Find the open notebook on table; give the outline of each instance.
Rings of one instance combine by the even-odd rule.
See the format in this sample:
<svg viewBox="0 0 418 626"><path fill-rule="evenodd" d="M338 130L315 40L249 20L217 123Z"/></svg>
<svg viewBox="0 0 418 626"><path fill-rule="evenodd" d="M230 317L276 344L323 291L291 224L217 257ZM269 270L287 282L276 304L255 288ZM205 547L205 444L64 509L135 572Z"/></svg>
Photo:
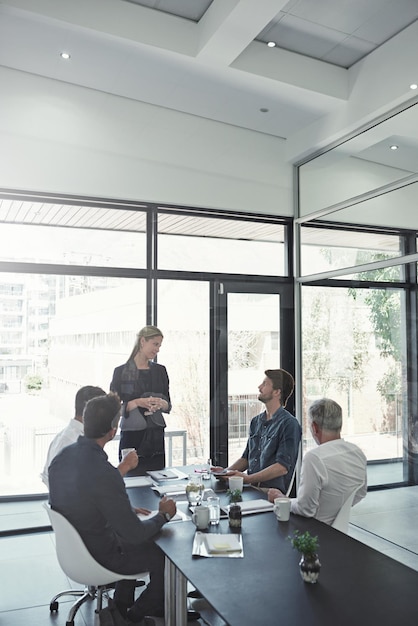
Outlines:
<svg viewBox="0 0 418 626"><path fill-rule="evenodd" d="M179 470L170 468L164 468L166 469L147 471L147 474L153 479L157 481L176 480L188 478L187 474Z"/></svg>

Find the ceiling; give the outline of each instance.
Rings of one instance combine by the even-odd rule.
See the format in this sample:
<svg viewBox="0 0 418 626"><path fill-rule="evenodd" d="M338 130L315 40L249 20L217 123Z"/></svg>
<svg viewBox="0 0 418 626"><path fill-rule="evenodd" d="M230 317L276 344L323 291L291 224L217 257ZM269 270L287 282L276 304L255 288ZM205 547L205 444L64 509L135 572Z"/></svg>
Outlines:
<svg viewBox="0 0 418 626"><path fill-rule="evenodd" d="M330 113L338 113L345 105L349 96L347 73L354 71L357 63L418 19L418 0L242 0L33 0L0 0L0 65L133 99L285 138ZM72 56L65 62L59 55L65 50ZM267 41L275 42L275 47L267 47Z"/></svg>

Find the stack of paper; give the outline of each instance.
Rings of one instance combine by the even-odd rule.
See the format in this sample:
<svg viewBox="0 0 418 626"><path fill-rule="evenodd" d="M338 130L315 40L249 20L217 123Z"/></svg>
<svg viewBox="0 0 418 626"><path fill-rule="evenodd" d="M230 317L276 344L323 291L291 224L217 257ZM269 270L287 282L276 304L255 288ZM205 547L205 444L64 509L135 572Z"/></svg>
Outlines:
<svg viewBox="0 0 418 626"><path fill-rule="evenodd" d="M131 477L124 477L124 480L126 487L138 487L149 486L153 484L151 478L147 476L133 476Z"/></svg>
<svg viewBox="0 0 418 626"><path fill-rule="evenodd" d="M205 535L204 539L206 543L206 547L210 555L211 554L217 554L237 552L241 552L242 548L241 544L237 536L232 534L213 534L215 533Z"/></svg>
<svg viewBox="0 0 418 626"><path fill-rule="evenodd" d="M274 507L274 504L269 502L264 499L258 499L254 500L248 500L238 503L241 508L242 515L272 511ZM228 511L228 507L223 507L223 510Z"/></svg>
<svg viewBox="0 0 418 626"><path fill-rule="evenodd" d="M167 495L171 496L178 495L184 495L186 498L186 493L185 489L186 485L183 481L183 483L177 483L165 485L153 485L152 489L157 492L160 496Z"/></svg>

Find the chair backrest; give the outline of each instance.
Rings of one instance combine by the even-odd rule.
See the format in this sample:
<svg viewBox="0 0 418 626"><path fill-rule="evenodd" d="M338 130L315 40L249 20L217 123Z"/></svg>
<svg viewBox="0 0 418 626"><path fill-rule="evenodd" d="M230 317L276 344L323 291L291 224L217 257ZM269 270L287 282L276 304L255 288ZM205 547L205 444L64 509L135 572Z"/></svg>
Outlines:
<svg viewBox="0 0 418 626"><path fill-rule="evenodd" d="M119 574L111 571L99 564L92 556L87 549L78 532L64 516L51 508L49 504L43 503L48 515L55 534L56 544L56 552L59 563L65 574L72 580L86 586L95 586L106 585L122 579L135 579L141 576L140 574Z"/></svg>
<svg viewBox="0 0 418 626"><path fill-rule="evenodd" d="M297 463L295 463L295 465L289 485L285 495L288 497L289 497L293 486L296 474Z"/></svg>
<svg viewBox="0 0 418 626"><path fill-rule="evenodd" d="M342 532L347 533L348 531L349 522L351 510L354 498L361 485L358 485L352 492L345 501L338 513L332 524L332 527Z"/></svg>

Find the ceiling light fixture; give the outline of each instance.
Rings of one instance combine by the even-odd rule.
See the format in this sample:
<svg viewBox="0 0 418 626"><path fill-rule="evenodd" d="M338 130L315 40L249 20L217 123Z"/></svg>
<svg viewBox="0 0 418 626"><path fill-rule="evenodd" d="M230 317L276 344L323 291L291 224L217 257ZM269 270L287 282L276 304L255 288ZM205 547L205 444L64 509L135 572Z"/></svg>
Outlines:
<svg viewBox="0 0 418 626"><path fill-rule="evenodd" d="M69 60L71 57L71 55L69 53L65 52L61 52L60 55L61 58L65 60Z"/></svg>
<svg viewBox="0 0 418 626"><path fill-rule="evenodd" d="M418 85L414 83L412 84L410 84L410 89L414 90L418 88Z"/></svg>
<svg viewBox="0 0 418 626"><path fill-rule="evenodd" d="M268 41L270 42L267 42L267 46L272 48L276 46L276 43L272 41Z"/></svg>
<svg viewBox="0 0 418 626"><path fill-rule="evenodd" d="M391 145L390 148L392 150L397 150L398 148L398 146L396 145Z"/></svg>

